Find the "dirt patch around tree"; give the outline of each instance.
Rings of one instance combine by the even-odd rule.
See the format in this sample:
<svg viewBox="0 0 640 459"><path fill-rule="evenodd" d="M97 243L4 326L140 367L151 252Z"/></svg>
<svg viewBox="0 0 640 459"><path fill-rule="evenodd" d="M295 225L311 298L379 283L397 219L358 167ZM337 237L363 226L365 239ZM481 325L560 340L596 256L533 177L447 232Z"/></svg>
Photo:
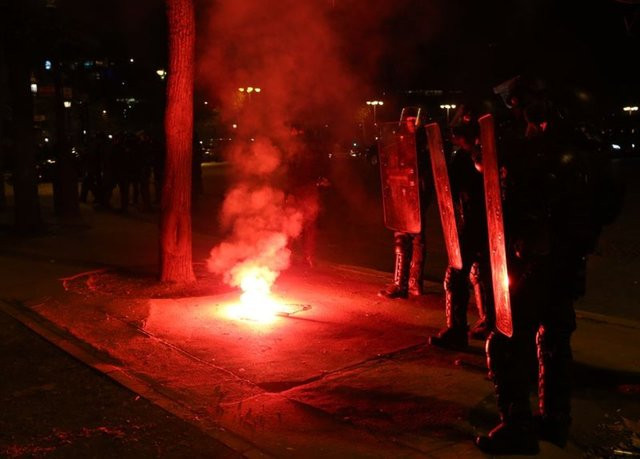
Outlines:
<svg viewBox="0 0 640 459"><path fill-rule="evenodd" d="M109 297L114 299L123 298L140 299L144 298L153 299L195 297L230 292L235 290L223 282L220 276L209 273L203 264L193 264L196 277L196 282L188 284L168 283L160 282L157 277L144 273L113 269L91 271L80 273L62 280L64 289L68 292L87 297Z"/></svg>

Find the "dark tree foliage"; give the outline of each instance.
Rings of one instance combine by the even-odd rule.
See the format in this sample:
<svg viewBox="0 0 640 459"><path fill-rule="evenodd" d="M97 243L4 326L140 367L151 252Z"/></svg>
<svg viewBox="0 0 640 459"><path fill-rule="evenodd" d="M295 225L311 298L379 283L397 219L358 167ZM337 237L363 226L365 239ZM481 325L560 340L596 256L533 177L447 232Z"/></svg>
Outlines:
<svg viewBox="0 0 640 459"><path fill-rule="evenodd" d="M13 182L15 205L15 226L17 231L21 233L37 231L42 224L37 188L34 129L33 128L33 103L30 88L31 69L33 65L35 33L36 28L32 20L40 3L32 0L19 1L0 1L0 17L3 39L0 45L4 48L7 79L9 118L12 136L11 140L13 163Z"/></svg>

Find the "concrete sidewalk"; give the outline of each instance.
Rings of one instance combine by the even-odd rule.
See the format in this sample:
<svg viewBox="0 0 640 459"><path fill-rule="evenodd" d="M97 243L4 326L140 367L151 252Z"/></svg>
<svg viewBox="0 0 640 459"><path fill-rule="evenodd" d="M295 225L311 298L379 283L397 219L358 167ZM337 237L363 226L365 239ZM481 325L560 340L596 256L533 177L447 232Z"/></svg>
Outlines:
<svg viewBox="0 0 640 459"><path fill-rule="evenodd" d="M470 441L477 433L486 432L497 420L491 385L486 379L482 342L473 342L469 352L455 353L427 347L426 338L444 323L441 285L427 284L427 295L417 300L393 301L377 298L376 291L390 279L388 274L359 268L326 264L313 271L294 266L278 280L275 293L290 309L270 325L230 320L223 312L238 296L209 275L201 274L197 288L183 294L155 287L147 275L154 262L157 231L153 218L86 212L84 222L54 227L48 234L26 241L17 238L0 250L0 277L4 293L1 308L58 346L246 456L313 457L482 457ZM572 441L564 451L542 442L543 457L569 457L594 455L630 444L632 432L623 422L640 420L640 323L581 313L574 343L577 376ZM195 247L211 247L213 240L198 237Z"/></svg>

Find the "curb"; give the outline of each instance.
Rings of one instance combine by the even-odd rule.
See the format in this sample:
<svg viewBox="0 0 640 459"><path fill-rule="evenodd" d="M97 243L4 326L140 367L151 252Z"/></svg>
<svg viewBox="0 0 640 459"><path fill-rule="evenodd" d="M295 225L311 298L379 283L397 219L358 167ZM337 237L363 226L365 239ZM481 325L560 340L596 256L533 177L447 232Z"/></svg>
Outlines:
<svg viewBox="0 0 640 459"><path fill-rule="evenodd" d="M616 316L610 316L586 311L582 310L576 310L576 317L579 319L602 323L609 325L613 325L627 328L638 329L640 330L640 321L635 321L637 320L623 318Z"/></svg>

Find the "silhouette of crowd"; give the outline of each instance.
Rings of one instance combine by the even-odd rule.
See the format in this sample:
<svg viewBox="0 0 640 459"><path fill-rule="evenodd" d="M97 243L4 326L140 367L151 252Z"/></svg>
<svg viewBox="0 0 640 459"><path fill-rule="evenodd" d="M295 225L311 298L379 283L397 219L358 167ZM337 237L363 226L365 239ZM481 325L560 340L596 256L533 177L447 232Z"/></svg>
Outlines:
<svg viewBox="0 0 640 459"><path fill-rule="evenodd" d="M161 141L153 137L143 130L135 133L123 132L113 135L108 135L103 132L98 132L81 155L80 162L81 173L80 200L85 203L91 202L98 208L110 209L114 208L124 213L128 211L130 205L136 206L142 211L149 211L160 202L164 162L164 148ZM118 196L114 199L115 189Z"/></svg>

